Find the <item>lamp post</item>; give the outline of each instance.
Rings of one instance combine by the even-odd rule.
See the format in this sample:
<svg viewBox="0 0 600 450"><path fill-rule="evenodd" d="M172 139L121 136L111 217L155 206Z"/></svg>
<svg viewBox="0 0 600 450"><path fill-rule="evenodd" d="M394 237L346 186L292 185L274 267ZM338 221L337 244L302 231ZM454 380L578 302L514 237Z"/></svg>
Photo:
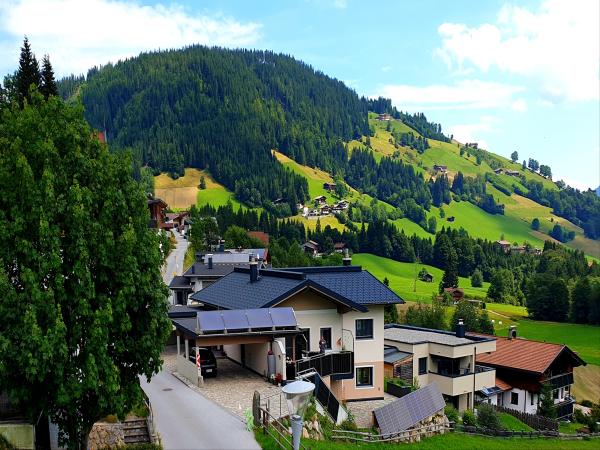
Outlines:
<svg viewBox="0 0 600 450"><path fill-rule="evenodd" d="M290 415L290 419L292 431L293 450L299 450L302 431L303 416L308 406L311 395L315 388L314 384L309 382L298 380L286 385L282 388L282 392L284 393Z"/></svg>

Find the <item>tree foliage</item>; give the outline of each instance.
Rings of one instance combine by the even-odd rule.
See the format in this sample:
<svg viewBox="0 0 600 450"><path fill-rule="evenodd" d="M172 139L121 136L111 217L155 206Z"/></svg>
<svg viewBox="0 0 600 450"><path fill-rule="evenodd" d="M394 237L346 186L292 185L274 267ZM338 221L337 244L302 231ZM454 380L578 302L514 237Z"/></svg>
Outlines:
<svg viewBox="0 0 600 450"><path fill-rule="evenodd" d="M0 234L3 244L0 248L0 315L5 319L0 322L0 392L5 392L25 409L34 423L42 412L62 429L61 437L72 448L81 448L93 423L107 414L123 415L140 399L139 375L152 376L161 366L160 352L166 341L170 328L167 316L167 293L160 274L162 259L156 234L147 228L148 216L145 194L132 176L131 161L125 154L113 154L93 137L80 107L68 107L57 96L46 100L34 91L22 109L14 105L0 111Z"/></svg>

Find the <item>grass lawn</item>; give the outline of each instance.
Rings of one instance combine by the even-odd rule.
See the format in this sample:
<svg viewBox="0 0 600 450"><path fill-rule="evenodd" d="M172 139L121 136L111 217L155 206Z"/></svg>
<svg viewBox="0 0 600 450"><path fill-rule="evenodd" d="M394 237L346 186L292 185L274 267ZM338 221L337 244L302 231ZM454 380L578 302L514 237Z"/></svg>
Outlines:
<svg viewBox="0 0 600 450"><path fill-rule="evenodd" d="M504 429L512 431L530 431L534 430L531 427L517 419L517 418L507 413L500 413L498 414L501 425Z"/></svg>
<svg viewBox="0 0 600 450"><path fill-rule="evenodd" d="M345 225L341 224L335 216L323 216L318 218L307 218L301 215L299 215L290 217L291 220L297 221L303 223L306 229L314 230L316 228L317 222L319 219L322 230L328 225L333 228L337 229L341 232L345 229Z"/></svg>
<svg viewBox="0 0 600 450"><path fill-rule="evenodd" d="M443 271L434 267L422 264L400 262L366 253L353 254L353 264L360 265L371 272L376 277L382 281L386 276L390 283L390 288L406 301L413 301L430 302L433 293L438 293L439 282L443 275ZM464 288L467 297L485 297L490 283L484 283L483 288L474 288L470 286L470 280L466 278L459 278L459 286ZM418 280L416 282L416 291L414 290L415 282L415 276L419 271L423 267L434 276L434 280L431 284Z"/></svg>
<svg viewBox="0 0 600 450"><path fill-rule="evenodd" d="M574 375L575 383L573 389L573 394L578 401L589 400L596 403L600 401L600 365L589 364L588 365L574 368Z"/></svg>
<svg viewBox="0 0 600 450"><path fill-rule="evenodd" d="M448 433L443 435L434 436L410 445L410 449L426 450L433 449L438 450L443 448L452 449L480 450L485 449L493 450L502 449L525 448L529 450L582 449L597 449L600 443L598 439L586 441L580 440L574 440L570 441L554 439L499 438L476 436L459 433ZM318 441L302 439L302 445L311 450L339 450L351 448L393 450L403 448L403 444L391 443L354 443L338 441ZM256 430L255 435L256 439L263 450L280 450L278 444L268 435L264 435L262 431Z"/></svg>
<svg viewBox="0 0 600 450"><path fill-rule="evenodd" d="M578 429L580 429L584 427L586 427L586 425L580 424L576 422L560 422L559 427L559 431L560 433L569 434L576 434Z"/></svg>

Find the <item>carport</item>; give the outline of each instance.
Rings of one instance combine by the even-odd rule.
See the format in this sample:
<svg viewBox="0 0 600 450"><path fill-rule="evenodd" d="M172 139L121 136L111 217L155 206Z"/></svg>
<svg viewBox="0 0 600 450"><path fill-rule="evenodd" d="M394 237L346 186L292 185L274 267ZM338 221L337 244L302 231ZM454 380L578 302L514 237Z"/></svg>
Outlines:
<svg viewBox="0 0 600 450"><path fill-rule="evenodd" d="M241 310L223 310L201 311L194 308L185 307L171 310L170 315L175 329L177 346L177 372L198 387L204 383L199 367L189 359L190 347L195 347L198 355L198 348L220 346L235 354L230 358L262 376L267 376L279 373L285 378L286 367L285 336L292 336L293 341L300 332L294 312L292 307L247 309ZM246 353L246 348L250 348L254 350Z"/></svg>

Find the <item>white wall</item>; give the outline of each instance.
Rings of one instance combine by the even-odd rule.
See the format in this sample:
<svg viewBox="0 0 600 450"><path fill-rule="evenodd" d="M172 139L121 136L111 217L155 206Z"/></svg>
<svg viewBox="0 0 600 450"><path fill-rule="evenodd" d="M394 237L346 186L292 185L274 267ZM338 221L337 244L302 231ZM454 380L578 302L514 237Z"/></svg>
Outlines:
<svg viewBox="0 0 600 450"><path fill-rule="evenodd" d="M537 412L538 395L518 388L513 388L512 390L504 392L503 397L503 405L504 407L527 413L534 414ZM518 404L511 404L511 395L513 392L518 394ZM530 403L533 395L533 405Z"/></svg>
<svg viewBox="0 0 600 450"><path fill-rule="evenodd" d="M351 331L354 338L354 354L355 362L363 362L383 361L384 345L384 305L373 305L368 307L369 311L364 313L361 312L351 311L342 315L342 327ZM356 328L355 323L356 319L368 319L373 318L373 339L363 340L356 340Z"/></svg>
<svg viewBox="0 0 600 450"><path fill-rule="evenodd" d="M341 350L341 345L337 345L338 338L341 343L342 333L342 318L336 309L324 309L320 310L306 310L294 311L300 328L310 328L310 351L319 351L320 328L332 328L332 341L331 346L332 350ZM299 358L300 354L295 356Z"/></svg>
<svg viewBox="0 0 600 450"><path fill-rule="evenodd" d="M241 364L241 345L239 344L232 344L230 345L223 345L223 349L229 358Z"/></svg>
<svg viewBox="0 0 600 450"><path fill-rule="evenodd" d="M266 376L267 372L268 363L267 362L267 357L269 349L270 348L269 343L258 343L256 344L245 344L245 360L246 366L261 375Z"/></svg>

